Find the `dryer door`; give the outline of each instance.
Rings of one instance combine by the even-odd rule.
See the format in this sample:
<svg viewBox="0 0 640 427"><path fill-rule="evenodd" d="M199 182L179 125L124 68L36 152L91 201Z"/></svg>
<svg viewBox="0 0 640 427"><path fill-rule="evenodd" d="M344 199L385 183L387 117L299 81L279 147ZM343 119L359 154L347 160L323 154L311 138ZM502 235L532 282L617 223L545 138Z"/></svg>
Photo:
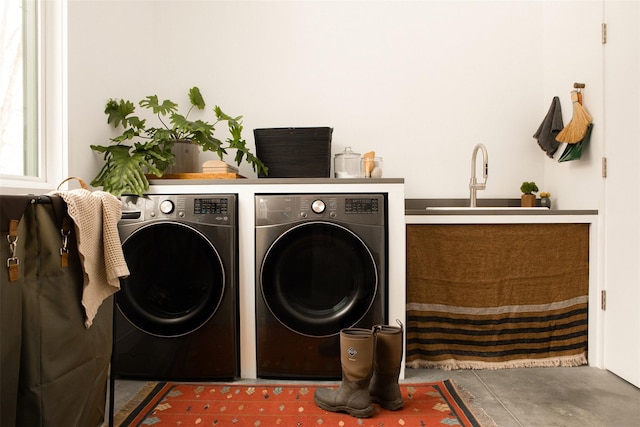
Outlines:
<svg viewBox="0 0 640 427"><path fill-rule="evenodd" d="M321 222L313 222L299 225L282 234L270 247L264 258L260 275L262 295L266 304L274 316L287 328L304 335L321 337L338 334L341 329L353 326L366 315L374 301L378 286L378 276L374 258L365 244L356 234L337 224Z"/></svg>
<svg viewBox="0 0 640 427"><path fill-rule="evenodd" d="M121 291L116 294L116 304L124 316L136 327L152 335L171 337L188 334L199 328L208 321L216 311L223 297L225 284L223 266L216 248L199 231L185 224L170 222L159 222L144 226L132 233L123 243L123 250L131 275L121 282Z"/></svg>

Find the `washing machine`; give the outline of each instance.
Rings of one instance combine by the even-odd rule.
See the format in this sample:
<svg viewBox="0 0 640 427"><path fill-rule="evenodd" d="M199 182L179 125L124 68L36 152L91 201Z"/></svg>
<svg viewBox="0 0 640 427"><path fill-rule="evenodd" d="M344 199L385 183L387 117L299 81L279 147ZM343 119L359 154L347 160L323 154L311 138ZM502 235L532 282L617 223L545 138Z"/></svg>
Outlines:
<svg viewBox="0 0 640 427"><path fill-rule="evenodd" d="M374 324L387 323L387 214L385 194L257 194L255 199L256 283L256 340L257 376L263 378L292 379L336 379L341 377L339 335L340 329L352 327L371 328Z"/></svg>
<svg viewBox="0 0 640 427"><path fill-rule="evenodd" d="M122 196L123 214L118 226L124 254L131 274L121 282L121 290L115 295L114 340L112 372L114 377L162 380L202 380L235 378L239 376L239 346L237 226L237 194L173 195Z"/></svg>

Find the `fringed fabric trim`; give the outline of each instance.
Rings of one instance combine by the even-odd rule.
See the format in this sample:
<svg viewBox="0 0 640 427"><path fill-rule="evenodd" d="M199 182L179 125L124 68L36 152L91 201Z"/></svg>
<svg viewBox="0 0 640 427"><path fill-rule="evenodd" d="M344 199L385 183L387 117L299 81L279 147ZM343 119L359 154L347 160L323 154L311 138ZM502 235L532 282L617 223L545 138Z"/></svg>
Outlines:
<svg viewBox="0 0 640 427"><path fill-rule="evenodd" d="M406 363L406 368L433 368L445 370L464 369L479 369L494 370L514 368L547 367L573 367L587 364L586 352L578 355L563 356L539 359L522 359L499 362L490 362L463 360L449 359L440 361L416 360L410 361Z"/></svg>

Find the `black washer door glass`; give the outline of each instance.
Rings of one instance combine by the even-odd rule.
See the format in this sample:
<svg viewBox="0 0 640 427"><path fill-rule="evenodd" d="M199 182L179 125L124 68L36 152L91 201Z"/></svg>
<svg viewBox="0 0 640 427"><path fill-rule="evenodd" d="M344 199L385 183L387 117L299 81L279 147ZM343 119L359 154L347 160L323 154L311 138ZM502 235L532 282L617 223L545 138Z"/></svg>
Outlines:
<svg viewBox="0 0 640 427"><path fill-rule="evenodd" d="M291 229L278 238L269 249L263 261L261 275L261 288L264 299L272 314L286 327L301 334L311 336L326 336L338 334L341 329L353 326L366 315L375 299L378 281L375 262L369 250L360 238L346 228L330 223L317 222L304 224Z"/></svg>
<svg viewBox="0 0 640 427"><path fill-rule="evenodd" d="M224 294L224 272L219 255L214 247L201 233L190 227L183 224L166 222L149 225L136 231L123 242L123 250L131 275L121 283L121 291L116 294L116 302L123 315L136 327L150 334L168 337L184 335L196 330L208 321L217 309Z"/></svg>

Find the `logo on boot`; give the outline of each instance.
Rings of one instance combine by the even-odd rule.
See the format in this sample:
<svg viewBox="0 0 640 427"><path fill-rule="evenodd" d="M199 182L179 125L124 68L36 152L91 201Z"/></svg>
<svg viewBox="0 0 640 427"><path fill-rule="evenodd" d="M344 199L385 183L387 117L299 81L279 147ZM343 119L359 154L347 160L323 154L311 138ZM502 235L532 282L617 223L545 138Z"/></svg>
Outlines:
<svg viewBox="0 0 640 427"><path fill-rule="evenodd" d="M355 348L351 347L350 346L347 350L347 354L348 353L350 359L354 359L357 354L357 352Z"/></svg>

